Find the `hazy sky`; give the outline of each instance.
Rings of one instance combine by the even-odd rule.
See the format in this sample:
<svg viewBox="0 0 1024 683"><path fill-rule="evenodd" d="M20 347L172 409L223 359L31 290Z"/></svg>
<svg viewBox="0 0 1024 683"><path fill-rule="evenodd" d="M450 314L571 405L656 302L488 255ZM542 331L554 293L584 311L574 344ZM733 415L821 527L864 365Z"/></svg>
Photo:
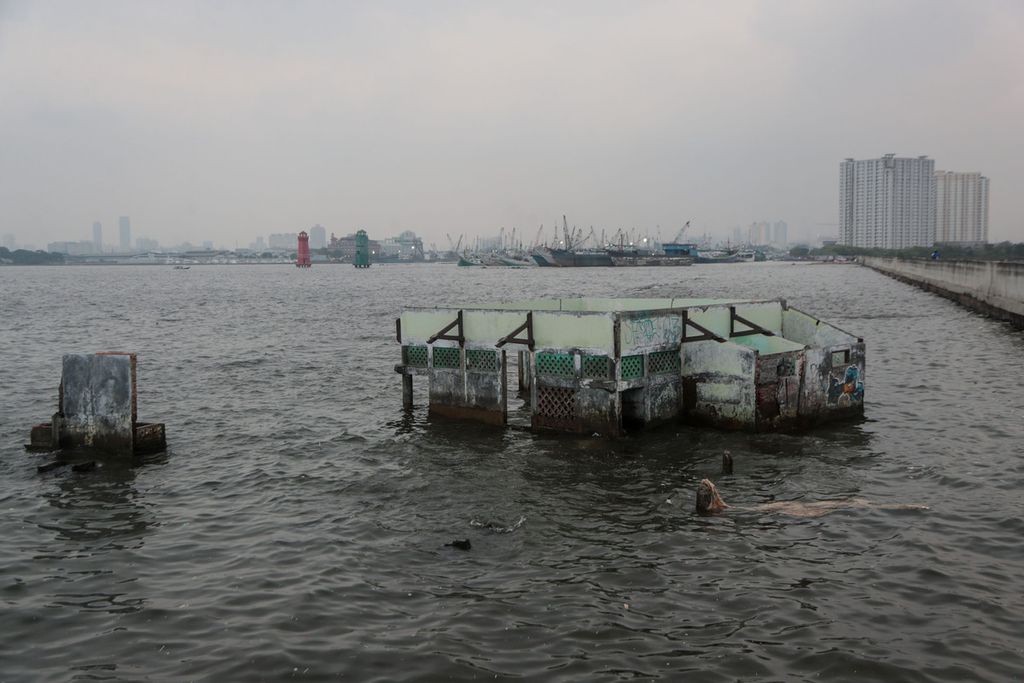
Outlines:
<svg viewBox="0 0 1024 683"><path fill-rule="evenodd" d="M260 234L297 231L319 223L340 236L362 226L375 238L411 228L441 247L447 233L496 234L501 225L534 234L567 213L570 222L613 230L621 226L660 230L667 239L689 218L697 229L725 235L732 226L761 219L789 221L792 234L836 232L839 161L846 157L869 158L888 153L932 156L938 169L982 172L991 178L991 240L1024 238L1024 1L831 2L363 2L0 2L0 232L39 246L56 239L91 239L91 222L101 220L107 243L116 241L117 215L131 215L134 236L245 246Z"/></svg>

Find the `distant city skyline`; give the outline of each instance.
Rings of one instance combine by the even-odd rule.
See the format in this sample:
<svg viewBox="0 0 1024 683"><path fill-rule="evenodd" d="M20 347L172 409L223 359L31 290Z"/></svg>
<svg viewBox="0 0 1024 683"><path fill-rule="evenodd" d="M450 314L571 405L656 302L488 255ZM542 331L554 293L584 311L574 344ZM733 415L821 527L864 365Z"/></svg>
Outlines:
<svg viewBox="0 0 1024 683"><path fill-rule="evenodd" d="M322 225L329 234L363 229L382 237L411 230L443 248L447 235L494 236L503 227L530 236L543 224L548 233L565 213L571 225L673 234L689 219L693 236L707 232L723 240L760 217L786 220L791 244L837 232L835 162L892 151L901 157L929 156L946 169L982 172L1001 189L1024 185L1024 158L1014 148L1024 114L1019 64L1024 63L1024 4L1005 0L977 3L892 3L730 2L624 3L390 4L172 3L51 3L9 0L0 6L0 234L37 247L59 240L89 240L93 220L107 226L104 249L121 242L115 218L131 216L130 244L139 237L165 244L247 245L256 237ZM990 241L1024 241L1024 192L993 192L988 213Z"/></svg>

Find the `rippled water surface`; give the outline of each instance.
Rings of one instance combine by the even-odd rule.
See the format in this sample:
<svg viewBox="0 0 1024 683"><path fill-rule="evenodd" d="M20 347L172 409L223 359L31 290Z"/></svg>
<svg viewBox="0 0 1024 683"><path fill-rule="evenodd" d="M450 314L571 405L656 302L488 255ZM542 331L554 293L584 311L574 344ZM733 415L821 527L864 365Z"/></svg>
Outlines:
<svg viewBox="0 0 1024 683"><path fill-rule="evenodd" d="M0 268L0 680L418 681L522 678L532 680L1020 680L1024 669L1024 505L1024 334L856 265L737 264L676 268L539 270L464 269L446 265L351 267L124 267ZM533 296L779 297L863 337L867 341L866 421L795 436L737 434L670 426L614 441L549 436L427 419L421 386L412 415L402 413L393 320L404 305L480 301ZM29 427L54 413L62 353L130 350L139 354L140 418L166 422L170 449L127 466L107 461L93 473L35 472L46 457L24 453ZM763 501L863 498L878 504L808 519L752 509ZM691 513L696 483L711 476L736 510L702 519ZM724 449L735 455L735 474L719 474ZM510 525L524 518L512 533L497 533L480 524ZM888 510L892 503L921 503L929 510ZM470 552L444 546L468 537Z"/></svg>

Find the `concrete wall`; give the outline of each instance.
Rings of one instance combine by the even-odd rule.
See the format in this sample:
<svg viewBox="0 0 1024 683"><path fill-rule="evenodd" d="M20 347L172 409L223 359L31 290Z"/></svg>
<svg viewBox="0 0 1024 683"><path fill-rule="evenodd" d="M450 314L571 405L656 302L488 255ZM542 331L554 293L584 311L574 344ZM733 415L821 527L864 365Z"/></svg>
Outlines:
<svg viewBox="0 0 1024 683"><path fill-rule="evenodd" d="M757 352L736 344L711 341L702 341L684 344L681 374L685 409L688 418L694 421L708 423L728 428L751 429L756 424L755 401L755 375Z"/></svg>
<svg viewBox="0 0 1024 683"><path fill-rule="evenodd" d="M505 384L504 356L492 348L486 351L496 354L496 368L484 370L467 368L466 349L461 349L453 342L439 342L431 350L428 372L429 380L429 413L451 417L472 419L498 425L504 425L507 417L507 392ZM441 367L435 363L436 352L443 348L453 349L458 355L458 368Z"/></svg>
<svg viewBox="0 0 1024 683"><path fill-rule="evenodd" d="M90 446L115 453L131 455L134 450L135 386L135 356L127 354L70 354L63 357L60 415L60 443L61 447Z"/></svg>
<svg viewBox="0 0 1024 683"><path fill-rule="evenodd" d="M1020 329L1024 329L1024 263L1012 262L956 261L864 257L860 259L864 265L899 279L924 288L957 301L966 306L1010 322Z"/></svg>

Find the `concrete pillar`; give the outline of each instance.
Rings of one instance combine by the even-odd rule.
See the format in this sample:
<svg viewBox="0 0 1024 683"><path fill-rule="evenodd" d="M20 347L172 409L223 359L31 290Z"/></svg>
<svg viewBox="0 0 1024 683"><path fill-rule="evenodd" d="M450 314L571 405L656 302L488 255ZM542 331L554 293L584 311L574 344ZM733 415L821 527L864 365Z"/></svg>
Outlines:
<svg viewBox="0 0 1024 683"><path fill-rule="evenodd" d="M412 409L413 405L413 376L410 374L402 374L403 400L403 407L406 409Z"/></svg>

